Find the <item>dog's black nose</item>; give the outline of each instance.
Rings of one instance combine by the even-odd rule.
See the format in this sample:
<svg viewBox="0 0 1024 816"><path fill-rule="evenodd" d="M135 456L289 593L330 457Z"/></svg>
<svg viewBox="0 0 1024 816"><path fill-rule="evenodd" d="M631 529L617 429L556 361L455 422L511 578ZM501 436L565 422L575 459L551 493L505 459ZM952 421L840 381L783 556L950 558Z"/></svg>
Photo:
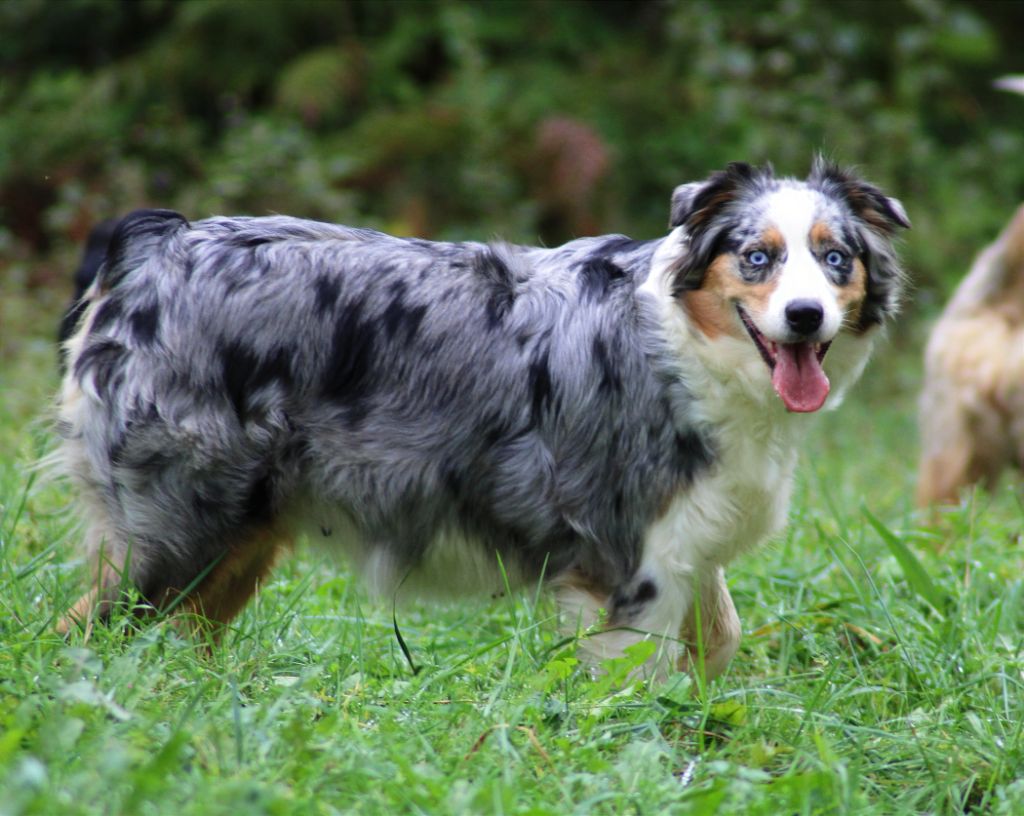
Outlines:
<svg viewBox="0 0 1024 816"><path fill-rule="evenodd" d="M785 315L787 323L792 331L801 335L810 335L819 329L823 321L824 312L822 306L818 301L807 299L798 299L787 304L785 308Z"/></svg>

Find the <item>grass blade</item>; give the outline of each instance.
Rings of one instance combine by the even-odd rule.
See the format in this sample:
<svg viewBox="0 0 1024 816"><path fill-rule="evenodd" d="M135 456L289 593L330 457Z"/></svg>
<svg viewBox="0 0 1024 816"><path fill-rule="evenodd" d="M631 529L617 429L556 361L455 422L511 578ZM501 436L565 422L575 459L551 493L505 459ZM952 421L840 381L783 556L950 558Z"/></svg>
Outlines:
<svg viewBox="0 0 1024 816"><path fill-rule="evenodd" d="M862 513L887 546L899 563L907 582L917 595L929 603L935 610L944 615L950 604L950 597L939 589L917 557L896 534L870 512L867 507L862 505Z"/></svg>

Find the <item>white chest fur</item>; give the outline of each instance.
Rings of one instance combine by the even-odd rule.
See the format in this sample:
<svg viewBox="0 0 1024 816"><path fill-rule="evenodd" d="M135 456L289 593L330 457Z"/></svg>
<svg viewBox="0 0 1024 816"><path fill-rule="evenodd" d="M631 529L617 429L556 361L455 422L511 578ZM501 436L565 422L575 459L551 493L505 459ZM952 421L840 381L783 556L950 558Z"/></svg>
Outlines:
<svg viewBox="0 0 1024 816"><path fill-rule="evenodd" d="M771 373L749 339L726 336L709 339L692 324L671 294L669 282L672 267L685 250L685 236L677 229L667 238L654 257L651 273L638 294L654 300L665 336L681 367L681 375L695 401L686 420L704 424L710 430L716 454L711 472L702 476L674 498L664 514L650 526L645 540L644 567L653 576L682 582L695 574L708 574L781 529L786 519L801 438L813 417L788 413L771 386ZM830 350L825 365L833 386L826 407L833 408L840 402L849 384L858 377L867 359L873 339L870 335L839 335Z"/></svg>

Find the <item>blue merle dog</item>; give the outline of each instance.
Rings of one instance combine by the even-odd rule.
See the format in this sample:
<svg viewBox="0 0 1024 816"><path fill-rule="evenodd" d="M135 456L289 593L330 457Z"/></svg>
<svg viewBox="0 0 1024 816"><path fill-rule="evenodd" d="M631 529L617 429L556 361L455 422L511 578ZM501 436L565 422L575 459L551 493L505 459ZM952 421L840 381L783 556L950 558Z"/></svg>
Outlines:
<svg viewBox="0 0 1024 816"><path fill-rule="evenodd" d="M821 159L803 181L738 163L674 192L668 237L644 242L617 235L579 239L554 249L482 243L437 243L285 217L208 219L193 223L169 210L138 211L120 222L67 352L69 364L59 403L60 456L83 501L95 586L66 614L61 630L109 613L129 581L153 608L177 604L220 623L238 613L292 537L303 531L342 552L378 593L500 591L505 584L543 579L557 596L566 623L594 659L615 655L640 638L653 638L659 647L649 669L662 674L673 666L718 675L737 649L740 627L722 571L729 559L781 529L807 414L837 401L863 368L878 328L897 308L903 279L891 243L896 231L910 225L897 200Z"/></svg>

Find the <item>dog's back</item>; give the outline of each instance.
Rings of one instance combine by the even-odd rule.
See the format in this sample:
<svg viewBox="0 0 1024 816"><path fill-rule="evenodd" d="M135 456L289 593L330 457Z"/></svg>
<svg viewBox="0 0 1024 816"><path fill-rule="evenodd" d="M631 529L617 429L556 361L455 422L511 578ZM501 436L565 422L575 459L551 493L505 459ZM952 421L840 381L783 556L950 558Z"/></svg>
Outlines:
<svg viewBox="0 0 1024 816"><path fill-rule="evenodd" d="M919 474L918 501L921 506L940 501L954 502L960 489L980 481L991 487L1005 466L1024 464L1024 209L1022 205L997 240L981 252L932 331L925 354L925 384L919 408L923 450Z"/></svg>

